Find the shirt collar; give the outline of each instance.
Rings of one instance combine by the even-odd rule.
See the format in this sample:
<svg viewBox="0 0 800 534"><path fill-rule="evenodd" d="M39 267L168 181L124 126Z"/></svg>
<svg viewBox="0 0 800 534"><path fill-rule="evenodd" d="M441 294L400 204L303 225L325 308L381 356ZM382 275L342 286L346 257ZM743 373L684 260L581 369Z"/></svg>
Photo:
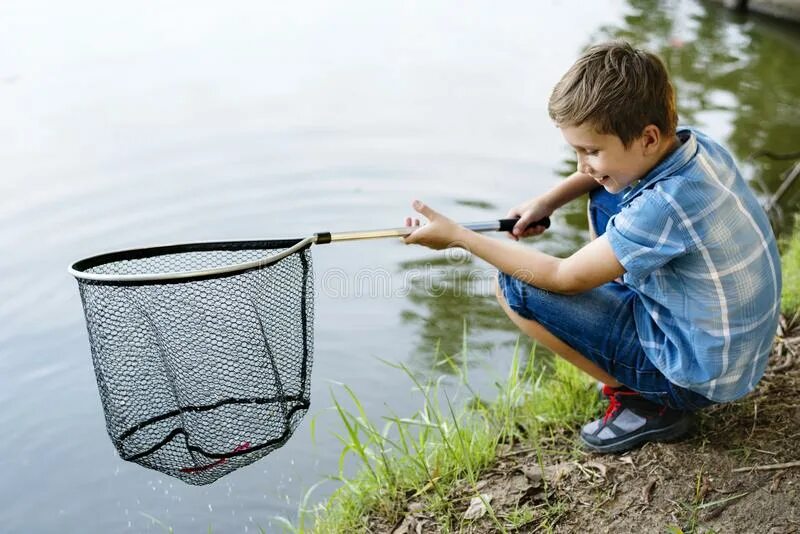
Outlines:
<svg viewBox="0 0 800 534"><path fill-rule="evenodd" d="M697 139L695 133L689 128L678 129L676 133L682 144L650 170L646 175L637 182L627 187L623 192L623 196L620 205L627 205L646 188L647 188L659 181L670 177L674 175L695 156L697 149Z"/></svg>

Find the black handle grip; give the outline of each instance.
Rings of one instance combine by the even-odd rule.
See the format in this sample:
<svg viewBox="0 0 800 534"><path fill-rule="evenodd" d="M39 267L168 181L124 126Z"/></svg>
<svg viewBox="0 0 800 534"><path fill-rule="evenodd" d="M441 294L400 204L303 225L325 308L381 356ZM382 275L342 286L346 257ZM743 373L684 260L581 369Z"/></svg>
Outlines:
<svg viewBox="0 0 800 534"><path fill-rule="evenodd" d="M518 221L519 217L514 219L500 219L500 227L499 231L511 232ZM542 226L545 228L549 228L551 223L549 216L542 219L534 222L527 227L530 228L537 226Z"/></svg>

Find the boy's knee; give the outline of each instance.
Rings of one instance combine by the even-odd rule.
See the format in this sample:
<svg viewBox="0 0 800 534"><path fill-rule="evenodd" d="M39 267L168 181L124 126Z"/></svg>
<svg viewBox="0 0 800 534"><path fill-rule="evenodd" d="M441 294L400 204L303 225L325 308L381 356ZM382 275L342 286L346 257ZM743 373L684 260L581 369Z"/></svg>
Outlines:
<svg viewBox="0 0 800 534"><path fill-rule="evenodd" d="M494 282L495 286L495 295L497 300L506 314L514 323L518 324L526 319L519 313L518 306L513 305L506 297L501 283L500 282L500 277L505 275L498 273L498 276L496 277Z"/></svg>
<svg viewBox="0 0 800 534"><path fill-rule="evenodd" d="M503 287L500 278L506 275L500 272L499 271L494 279L494 287L496 299L507 312L510 311L510 305L508 300L505 295Z"/></svg>
<svg viewBox="0 0 800 534"><path fill-rule="evenodd" d="M498 302L507 314L511 311L509 305L505 296L500 282L500 278L502 275L502 273L498 272L493 281L494 287L495 296Z"/></svg>

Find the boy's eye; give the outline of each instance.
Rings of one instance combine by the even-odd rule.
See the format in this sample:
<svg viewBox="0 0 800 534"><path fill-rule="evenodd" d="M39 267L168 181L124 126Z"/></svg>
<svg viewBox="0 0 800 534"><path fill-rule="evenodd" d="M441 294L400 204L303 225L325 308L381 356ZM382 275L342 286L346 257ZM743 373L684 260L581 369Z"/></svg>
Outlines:
<svg viewBox="0 0 800 534"><path fill-rule="evenodd" d="M584 153L589 156L593 156L598 154L598 150L588 150Z"/></svg>

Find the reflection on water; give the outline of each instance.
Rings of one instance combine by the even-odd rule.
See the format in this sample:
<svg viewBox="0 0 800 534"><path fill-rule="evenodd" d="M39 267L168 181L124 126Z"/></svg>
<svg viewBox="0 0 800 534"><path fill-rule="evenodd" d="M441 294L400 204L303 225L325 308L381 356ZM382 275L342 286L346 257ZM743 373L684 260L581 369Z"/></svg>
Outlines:
<svg viewBox="0 0 800 534"><path fill-rule="evenodd" d="M500 346L508 346L514 342L516 329L499 309L494 294L493 270L468 258L453 261L450 256L443 255L439 258L418 260L400 263L399 269L406 271L414 269L423 274L420 278L412 279L407 300L414 307L401 310L401 319L406 323L418 326L419 335L416 342L415 367L448 373L452 370L436 356L448 357L460 367L464 363L464 337L468 339L468 351L475 353L485 352L495 346L496 340L480 339L491 331L514 333Z"/></svg>

